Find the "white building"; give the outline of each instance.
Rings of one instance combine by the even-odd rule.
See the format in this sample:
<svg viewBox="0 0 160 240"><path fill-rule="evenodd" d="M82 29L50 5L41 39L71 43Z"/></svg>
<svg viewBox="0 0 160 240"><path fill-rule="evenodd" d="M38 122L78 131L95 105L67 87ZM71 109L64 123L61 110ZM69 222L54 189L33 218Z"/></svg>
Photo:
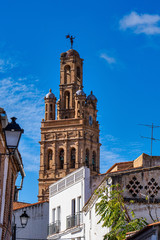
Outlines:
<svg viewBox="0 0 160 240"><path fill-rule="evenodd" d="M102 223L98 223L100 219L100 216L96 214L96 204L99 200L98 201L98 197L96 193L93 193L92 195L85 205L84 204L83 211L84 220L85 230L85 240L103 240L103 236L109 231L109 229L104 227L102 229ZM108 186L107 185L107 183L105 179L100 185L99 188Z"/></svg>
<svg viewBox="0 0 160 240"><path fill-rule="evenodd" d="M96 187L102 177L101 175L97 177L90 177L90 172L89 168L85 167L81 167L81 168L68 175L62 179L55 183L50 186L49 207L49 230L48 239L67 239L80 240L85 239L85 232L84 217L82 212L82 208L89 198L91 194Z"/></svg>
<svg viewBox="0 0 160 240"><path fill-rule="evenodd" d="M18 203L14 203L13 221L13 225L16 224L16 239L26 239L43 240L47 239L48 229L49 209L49 203L46 201L41 201L43 202L39 202L32 204ZM22 226L21 227L20 217L25 210L26 212L29 217L28 222L25 228L21 228Z"/></svg>
<svg viewBox="0 0 160 240"><path fill-rule="evenodd" d="M150 224L156 221L159 222L160 220L160 209L159 205L160 201L160 156L151 156L143 154L133 161L127 162L116 163L107 171L106 175L101 183L98 188L106 187L109 189L111 185L120 184L124 191L123 195L127 208L130 209L129 214L133 210L136 218L146 218L146 221ZM97 194L93 193L92 195L83 208L83 222L85 226L85 240L103 240L103 236L109 231L109 228L102 228L102 223L97 224L100 218L99 215L96 215L96 209L95 211L96 204L99 200ZM140 237L136 239L141 239ZM158 237L154 239L159 239ZM131 213L130 216L132 218Z"/></svg>

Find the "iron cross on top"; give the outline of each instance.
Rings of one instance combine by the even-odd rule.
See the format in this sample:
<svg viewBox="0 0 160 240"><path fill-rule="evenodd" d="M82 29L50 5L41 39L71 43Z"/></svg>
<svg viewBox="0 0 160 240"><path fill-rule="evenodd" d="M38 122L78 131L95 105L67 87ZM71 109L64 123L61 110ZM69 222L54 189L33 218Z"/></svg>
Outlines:
<svg viewBox="0 0 160 240"><path fill-rule="evenodd" d="M75 37L69 35L69 34L65 36L67 37L65 38L69 38L71 43L71 50L73 47L73 39L75 39Z"/></svg>

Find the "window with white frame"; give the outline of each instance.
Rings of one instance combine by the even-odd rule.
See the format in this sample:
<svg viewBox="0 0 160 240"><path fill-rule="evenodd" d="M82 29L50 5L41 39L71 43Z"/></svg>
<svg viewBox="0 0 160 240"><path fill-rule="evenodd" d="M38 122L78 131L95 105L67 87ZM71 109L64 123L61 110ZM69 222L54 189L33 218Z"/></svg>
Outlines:
<svg viewBox="0 0 160 240"><path fill-rule="evenodd" d="M71 206L71 210L72 212L71 211L72 215L75 215L75 199L72 199Z"/></svg>
<svg viewBox="0 0 160 240"><path fill-rule="evenodd" d="M56 209L54 209L56 208L52 209L52 222L54 223L56 220Z"/></svg>
<svg viewBox="0 0 160 240"><path fill-rule="evenodd" d="M80 195L77 199L77 212L80 212L81 210L81 197Z"/></svg>
<svg viewBox="0 0 160 240"><path fill-rule="evenodd" d="M60 221L61 219L61 209L59 205L57 208L57 220Z"/></svg>

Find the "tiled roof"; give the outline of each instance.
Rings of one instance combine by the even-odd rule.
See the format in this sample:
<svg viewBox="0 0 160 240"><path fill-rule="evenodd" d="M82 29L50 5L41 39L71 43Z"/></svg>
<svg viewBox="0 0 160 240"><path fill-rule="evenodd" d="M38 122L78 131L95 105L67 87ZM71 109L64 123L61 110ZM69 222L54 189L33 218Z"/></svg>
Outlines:
<svg viewBox="0 0 160 240"><path fill-rule="evenodd" d="M40 204L47 202L50 202L48 201L41 201L31 204L31 203L17 202L13 202L13 210L18 210L19 209L28 207Z"/></svg>

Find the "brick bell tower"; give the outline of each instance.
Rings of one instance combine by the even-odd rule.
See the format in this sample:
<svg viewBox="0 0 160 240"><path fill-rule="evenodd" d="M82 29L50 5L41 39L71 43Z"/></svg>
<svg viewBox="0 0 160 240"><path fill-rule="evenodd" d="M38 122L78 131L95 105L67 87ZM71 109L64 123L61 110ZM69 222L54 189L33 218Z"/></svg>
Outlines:
<svg viewBox="0 0 160 240"><path fill-rule="evenodd" d="M99 125L97 119L97 100L91 91L90 95L86 97L86 95L83 90L83 59L81 59L78 52L72 49L71 49L61 54L60 63L60 98L57 102L57 119L55 119L56 99L50 88L49 92L45 97L45 119L42 119L41 128L41 139L40 143L41 147L40 154L39 188L38 201L47 200L49 197L49 185L50 185L75 170L83 166L89 167L91 171L91 175L95 175L99 173L100 144L99 141Z"/></svg>

